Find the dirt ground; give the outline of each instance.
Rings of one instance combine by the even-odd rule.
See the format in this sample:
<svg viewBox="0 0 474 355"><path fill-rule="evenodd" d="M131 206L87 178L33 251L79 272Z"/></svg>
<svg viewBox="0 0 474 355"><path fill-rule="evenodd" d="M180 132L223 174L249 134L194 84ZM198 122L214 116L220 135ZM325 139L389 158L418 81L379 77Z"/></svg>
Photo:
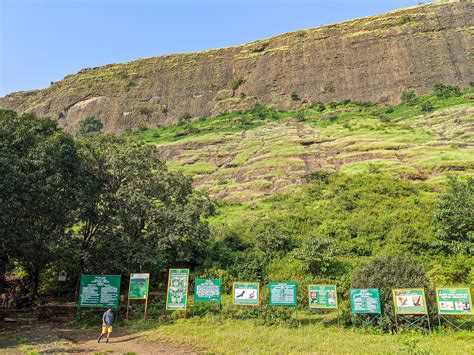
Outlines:
<svg viewBox="0 0 474 355"><path fill-rule="evenodd" d="M23 354L29 351L37 351L41 353L70 354L121 353L147 354L166 353L178 354L187 353L197 353L193 350L166 342L151 342L145 340L147 332L129 333L124 328L115 330L112 334L110 344L105 344L105 338L98 345L97 340L99 329L78 329L70 327L66 322L53 323L34 320L20 321L0 322L0 354Z"/></svg>

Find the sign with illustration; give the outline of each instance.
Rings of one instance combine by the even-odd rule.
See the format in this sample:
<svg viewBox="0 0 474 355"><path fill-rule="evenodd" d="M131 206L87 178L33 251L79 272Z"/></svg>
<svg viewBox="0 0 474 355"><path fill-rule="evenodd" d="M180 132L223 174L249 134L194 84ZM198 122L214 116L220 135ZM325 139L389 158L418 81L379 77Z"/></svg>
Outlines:
<svg viewBox="0 0 474 355"><path fill-rule="evenodd" d="M233 304L238 305L242 305L259 306L259 283L253 283L233 282Z"/></svg>
<svg viewBox="0 0 474 355"><path fill-rule="evenodd" d="M60 271L58 275L58 281L61 282L65 282L67 277L67 272L65 271Z"/></svg>
<svg viewBox="0 0 474 355"><path fill-rule="evenodd" d="M335 285L308 285L309 295L309 308L337 308L337 291Z"/></svg>
<svg viewBox="0 0 474 355"><path fill-rule="evenodd" d="M269 291L270 295L269 304L272 306L296 306L297 302L296 295L297 295L296 288L296 282L269 282Z"/></svg>
<svg viewBox="0 0 474 355"><path fill-rule="evenodd" d="M469 288L453 287L451 288L437 288L436 293L438 309L439 314L465 315L469 315L473 314L472 307L472 302Z"/></svg>
<svg viewBox="0 0 474 355"><path fill-rule="evenodd" d="M194 298L194 303L205 302L211 302L220 303L221 299L221 279L195 279Z"/></svg>
<svg viewBox="0 0 474 355"><path fill-rule="evenodd" d="M119 303L121 275L88 275L82 274L80 279L78 303L78 307L113 308L117 310Z"/></svg>
<svg viewBox="0 0 474 355"><path fill-rule="evenodd" d="M376 313L381 314L381 307L379 293L379 289L350 289L350 297L351 309L352 313L369 314Z"/></svg>
<svg viewBox="0 0 474 355"><path fill-rule="evenodd" d="M149 273L136 273L130 275L129 294L129 299L147 299L149 290Z"/></svg>
<svg viewBox="0 0 474 355"><path fill-rule="evenodd" d="M187 302L188 283L189 275L189 269L170 269L169 272L166 307L167 310L186 310Z"/></svg>
<svg viewBox="0 0 474 355"><path fill-rule="evenodd" d="M405 289L392 289L395 312L397 314L427 314L427 308L425 298L424 290L421 288L409 288Z"/></svg>

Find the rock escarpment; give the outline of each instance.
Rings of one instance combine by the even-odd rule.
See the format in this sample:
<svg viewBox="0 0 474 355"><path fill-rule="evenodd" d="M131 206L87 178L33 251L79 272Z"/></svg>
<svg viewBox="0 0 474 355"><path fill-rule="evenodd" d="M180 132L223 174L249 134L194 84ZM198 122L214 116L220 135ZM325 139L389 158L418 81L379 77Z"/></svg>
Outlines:
<svg viewBox="0 0 474 355"><path fill-rule="evenodd" d="M436 82L465 86L474 80L473 40L474 20L474 3L437 3L400 10L383 15L357 19L338 24L293 32L239 46L196 53L170 55L82 70L42 90L13 93L0 99L0 107L23 111L33 111L40 115L55 117L66 130L74 133L80 120L88 116L96 116L102 120L108 132L145 125L150 127L175 123L183 112L188 112L193 116L207 116L229 111L249 108L257 102L283 109L290 109L316 101L338 100L348 98L361 101L396 102L404 90L410 88L420 92L429 91Z"/></svg>

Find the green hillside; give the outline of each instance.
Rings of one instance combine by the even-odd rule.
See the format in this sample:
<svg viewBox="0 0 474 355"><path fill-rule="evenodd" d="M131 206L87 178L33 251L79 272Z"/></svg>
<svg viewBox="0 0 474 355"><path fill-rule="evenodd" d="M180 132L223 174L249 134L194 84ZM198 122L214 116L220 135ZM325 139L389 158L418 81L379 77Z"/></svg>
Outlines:
<svg viewBox="0 0 474 355"><path fill-rule="evenodd" d="M169 167L193 176L196 186L214 196L228 200L249 201L278 193L287 192L299 187L307 174L316 171L337 172L351 174L367 172L385 172L404 179L425 181L435 187L444 181L447 173L455 174L472 175L474 171L474 104L474 89L463 91L461 95L442 93L442 87L440 93L420 96L397 106L387 106L346 100L324 104L316 103L301 111L283 112L260 106L248 111L207 118L198 118L168 127L145 130L138 133L138 137L148 143L157 145L168 162Z"/></svg>

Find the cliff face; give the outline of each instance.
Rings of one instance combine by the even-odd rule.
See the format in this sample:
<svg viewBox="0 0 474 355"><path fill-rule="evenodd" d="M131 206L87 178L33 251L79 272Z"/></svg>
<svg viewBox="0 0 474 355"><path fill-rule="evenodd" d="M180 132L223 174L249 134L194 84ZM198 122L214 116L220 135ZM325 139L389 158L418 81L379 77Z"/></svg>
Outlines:
<svg viewBox="0 0 474 355"><path fill-rule="evenodd" d="M33 111L40 115L55 117L69 131L74 132L81 118L94 115L102 120L108 132L145 124L149 127L174 123L183 112L188 112L193 116L205 116L251 107L257 102L283 109L290 109L315 101L337 100L346 98L362 101L396 102L405 89L411 88L419 92L429 91L436 82L465 86L474 80L473 40L474 26L474 3L450 3L425 5L343 23L289 33L240 46L187 54L170 55L82 70L75 75L71 75L43 90L13 93L0 99L0 107L22 111Z"/></svg>

